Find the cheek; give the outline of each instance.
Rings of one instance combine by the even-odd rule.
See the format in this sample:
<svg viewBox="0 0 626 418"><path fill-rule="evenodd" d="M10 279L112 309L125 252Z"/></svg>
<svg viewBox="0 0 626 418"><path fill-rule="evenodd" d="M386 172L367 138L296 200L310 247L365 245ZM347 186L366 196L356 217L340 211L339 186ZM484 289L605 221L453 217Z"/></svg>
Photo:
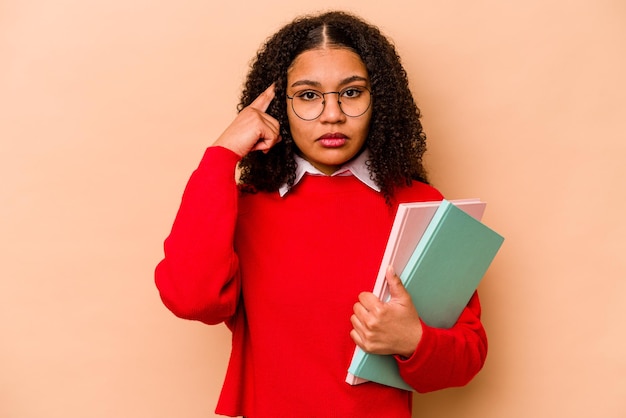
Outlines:
<svg viewBox="0 0 626 418"><path fill-rule="evenodd" d="M305 138L307 129L305 123L291 112L288 112L288 116L289 128L291 135L296 144L301 143L304 138Z"/></svg>
<svg viewBox="0 0 626 418"><path fill-rule="evenodd" d="M364 139L366 139L369 133L370 128L371 124L371 112L364 120L362 126L361 124L360 130Z"/></svg>
<svg viewBox="0 0 626 418"><path fill-rule="evenodd" d="M288 106L287 113L287 118L289 125L290 130L294 131L292 130L297 127L297 117L294 115L292 110Z"/></svg>

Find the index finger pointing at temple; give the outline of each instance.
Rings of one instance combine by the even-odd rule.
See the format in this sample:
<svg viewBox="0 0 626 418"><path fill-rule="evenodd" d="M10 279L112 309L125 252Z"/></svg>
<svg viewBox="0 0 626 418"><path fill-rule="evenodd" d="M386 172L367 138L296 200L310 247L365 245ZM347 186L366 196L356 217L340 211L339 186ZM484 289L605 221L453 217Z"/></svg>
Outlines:
<svg viewBox="0 0 626 418"><path fill-rule="evenodd" d="M269 87L254 100L249 106L260 111L265 112L274 98L275 96L275 85L273 82Z"/></svg>

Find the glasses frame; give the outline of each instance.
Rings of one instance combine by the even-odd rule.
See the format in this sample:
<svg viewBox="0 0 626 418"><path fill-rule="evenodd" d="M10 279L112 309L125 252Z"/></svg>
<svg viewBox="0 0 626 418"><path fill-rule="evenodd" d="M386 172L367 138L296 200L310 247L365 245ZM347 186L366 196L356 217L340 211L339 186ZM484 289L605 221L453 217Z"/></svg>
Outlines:
<svg viewBox="0 0 626 418"><path fill-rule="evenodd" d="M337 94L337 101L340 109L343 114L348 117L354 118L359 117L363 115L370 109L372 102L372 98L373 94L369 88L361 86L350 86L352 87L347 87L339 91L335 91L323 92L313 89L305 89L295 92L293 96L286 95L287 99L291 100L291 106L294 113L297 117L303 120L308 121L312 121L318 119L323 113L325 109L326 103L325 96L329 94ZM296 95L302 92L306 92L307 91L318 93L322 96L322 106L321 110L318 115L313 118L304 118L297 113L294 106L294 99ZM360 89L365 90L369 93L370 97L368 105L363 112L357 115L350 115L345 112L342 107L342 103L340 99L342 93L348 90L357 88Z"/></svg>

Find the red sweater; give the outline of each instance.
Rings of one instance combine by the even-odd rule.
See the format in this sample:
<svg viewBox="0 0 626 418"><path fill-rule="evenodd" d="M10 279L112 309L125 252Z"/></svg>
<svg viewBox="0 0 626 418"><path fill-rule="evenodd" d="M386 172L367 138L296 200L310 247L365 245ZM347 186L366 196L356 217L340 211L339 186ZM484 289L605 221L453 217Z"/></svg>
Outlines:
<svg viewBox="0 0 626 418"><path fill-rule="evenodd" d="M156 268L156 283L165 305L178 316L211 324L225 322L233 333L231 359L216 412L223 415L253 417L411 417L411 393L370 382L352 387L344 381L355 345L350 337L352 308L360 292L372 290L396 208L389 208L381 194L369 188L353 176L307 176L282 198L276 193L240 193L233 177L239 156L223 148L210 146L188 183L171 232L165 242L165 257ZM480 305L476 294L454 327L446 330L424 326L423 336L413 356L406 360L397 359L401 375L416 391L423 392L465 384L482 368L487 350L486 336L480 321ZM397 190L396 202L438 200L443 197L436 189L415 181L412 186Z"/></svg>

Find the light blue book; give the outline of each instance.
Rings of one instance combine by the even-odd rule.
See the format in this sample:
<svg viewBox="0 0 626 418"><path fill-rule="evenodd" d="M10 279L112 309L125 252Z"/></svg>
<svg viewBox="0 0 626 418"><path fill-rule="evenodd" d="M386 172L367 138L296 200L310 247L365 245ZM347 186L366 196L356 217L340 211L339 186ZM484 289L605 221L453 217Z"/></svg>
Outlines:
<svg viewBox="0 0 626 418"><path fill-rule="evenodd" d="M443 200L437 209L401 274L400 278L411 295L415 306L422 320L429 326L440 328L449 328L454 325L476 289L503 242L503 237L447 200ZM349 373L360 378L407 390L413 390L399 375L397 364L393 356L369 354L358 348L349 367Z"/></svg>

